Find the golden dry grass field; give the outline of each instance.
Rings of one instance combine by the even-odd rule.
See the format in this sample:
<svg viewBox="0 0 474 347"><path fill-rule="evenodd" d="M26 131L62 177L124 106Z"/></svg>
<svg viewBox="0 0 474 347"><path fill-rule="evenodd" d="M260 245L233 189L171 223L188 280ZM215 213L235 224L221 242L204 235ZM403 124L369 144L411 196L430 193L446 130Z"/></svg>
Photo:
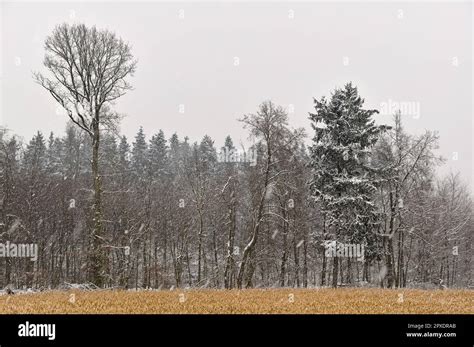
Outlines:
<svg viewBox="0 0 474 347"><path fill-rule="evenodd" d="M111 313L180 314L195 314L220 313L233 314L268 313L272 314L283 313L341 314L412 313L428 314L445 313L474 313L474 290L422 290L408 289L404 290L344 288L345 289L324 289L262 289L236 290L184 290L162 291L58 291L0 296L0 313L24 313L28 314L39 313L80 313L107 314Z"/></svg>

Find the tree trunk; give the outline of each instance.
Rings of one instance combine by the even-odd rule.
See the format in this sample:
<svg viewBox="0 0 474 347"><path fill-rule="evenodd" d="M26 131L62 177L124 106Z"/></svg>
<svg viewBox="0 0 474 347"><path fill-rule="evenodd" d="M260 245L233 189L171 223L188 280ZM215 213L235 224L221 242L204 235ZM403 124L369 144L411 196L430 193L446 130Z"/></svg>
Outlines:
<svg viewBox="0 0 474 347"><path fill-rule="evenodd" d="M203 223L203 219L201 207L200 206L198 210L199 214L199 223L198 242L198 271L197 280L199 284L201 281L201 261L202 247L202 243Z"/></svg>
<svg viewBox="0 0 474 347"><path fill-rule="evenodd" d="M296 231L295 229L293 232L294 233L293 238L293 252L295 271L294 277L295 275L295 281L296 287L300 287L299 268L300 267L299 262L299 251L297 246Z"/></svg>
<svg viewBox="0 0 474 347"><path fill-rule="evenodd" d="M269 179L271 159L271 152L268 148L267 153L267 158L265 174L264 185L262 193L260 198L257 216L253 228L252 235L251 239L247 245L244 250L237 277L237 285L239 289L241 289L245 270L250 255L254 248L258 238L260 227L261 220L263 215L265 200L269 183ZM253 274L253 270L247 282L248 285L251 281L251 278Z"/></svg>
<svg viewBox="0 0 474 347"><path fill-rule="evenodd" d="M322 258L323 256L322 262L321 279L321 286L325 286L326 285L326 281L327 263L327 258L325 254L325 249L323 249L322 252Z"/></svg>
<svg viewBox="0 0 474 347"><path fill-rule="evenodd" d="M214 262L214 274L213 272L215 285L217 287L219 287L220 284L219 279L219 267L218 260L217 241L216 228L213 228L213 242Z"/></svg>
<svg viewBox="0 0 474 347"><path fill-rule="evenodd" d="M286 231L284 231L283 236L283 251L281 260L280 277L280 286L283 287L285 286L286 265L287 257L287 236Z"/></svg>
<svg viewBox="0 0 474 347"><path fill-rule="evenodd" d="M308 284L308 275L307 250L307 239L305 234L305 237L303 245L304 248L303 249L304 254L303 259L303 287L306 288L307 288Z"/></svg>
<svg viewBox="0 0 474 347"><path fill-rule="evenodd" d="M286 205L282 204L282 210L284 222L283 233L283 245L281 261L280 274L280 286L283 287L285 286L286 266L287 260L287 240L288 224L286 220L287 216L285 206Z"/></svg>
<svg viewBox="0 0 474 347"><path fill-rule="evenodd" d="M101 179L99 168L99 151L100 139L99 124L96 118L93 123L93 136L92 143L93 147L92 160L92 171L94 191L93 218L93 227L91 244L90 277L91 282L100 287L104 286L106 259L105 254L102 248L103 240L102 207L101 192L102 194Z"/></svg>
<svg viewBox="0 0 474 347"><path fill-rule="evenodd" d="M337 288L338 284L338 273L339 265L337 253L333 258L333 267L332 282L332 286L335 288Z"/></svg>
<svg viewBox="0 0 474 347"><path fill-rule="evenodd" d="M225 269L224 274L224 285L226 289L232 289L233 285L233 281L232 281L234 274L234 261L233 257L234 253L234 242L236 222L234 192L233 190L231 193L231 200L229 210L229 229L227 245L227 253Z"/></svg>
<svg viewBox="0 0 474 347"><path fill-rule="evenodd" d="M386 256L387 278L387 287L389 288L393 288L395 278L394 267L394 251L393 242L392 238L388 237L386 239Z"/></svg>

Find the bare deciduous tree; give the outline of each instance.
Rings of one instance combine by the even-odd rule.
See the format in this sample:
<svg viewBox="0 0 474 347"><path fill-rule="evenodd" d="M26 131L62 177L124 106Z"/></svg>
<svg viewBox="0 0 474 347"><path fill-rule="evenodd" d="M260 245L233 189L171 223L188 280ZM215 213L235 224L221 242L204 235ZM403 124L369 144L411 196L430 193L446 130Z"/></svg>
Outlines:
<svg viewBox="0 0 474 347"><path fill-rule="evenodd" d="M255 268L253 264L246 270L254 251L262 227L262 223L269 213L265 213L265 208L267 201L272 194L272 189L277 179L284 171L278 169L275 157L278 152L284 148L286 149L303 136L303 131L300 129L294 132L291 131L288 126L288 116L282 107L274 105L270 100L260 105L259 110L256 114L247 115L241 120L249 130L252 135L260 141L263 146L264 156L264 163L255 169L260 170L262 181L257 187L257 204L253 213L250 240L244 249L237 277L237 287L242 288L244 279L246 288L252 286L252 279Z"/></svg>
<svg viewBox="0 0 474 347"><path fill-rule="evenodd" d="M103 237L101 187L101 179L99 167L100 128L110 123L111 115L108 111L112 103L131 89L131 85L127 82L126 78L134 73L136 68L136 61L132 56L130 46L112 32L105 30L98 30L95 26L90 28L82 24L76 25L63 24L56 27L51 35L46 40L44 65L49 72L49 78L39 73L34 74L36 81L49 92L52 96L64 109L71 120L91 137L92 143L92 158L91 163L94 192L93 215L93 224L91 238L90 265L89 269L92 282L99 286L103 286L106 269L106 259L102 247Z"/></svg>

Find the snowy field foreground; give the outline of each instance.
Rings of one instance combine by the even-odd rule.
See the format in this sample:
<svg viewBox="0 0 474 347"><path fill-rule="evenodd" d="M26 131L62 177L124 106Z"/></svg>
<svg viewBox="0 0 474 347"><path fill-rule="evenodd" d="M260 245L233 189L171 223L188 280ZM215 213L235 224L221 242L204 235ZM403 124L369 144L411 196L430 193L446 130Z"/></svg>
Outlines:
<svg viewBox="0 0 474 347"><path fill-rule="evenodd" d="M404 290L344 288L336 289L290 289L211 290L134 291L114 291L106 290L94 291L74 290L33 293L23 292L13 295L0 295L0 313L25 313L29 314L40 313L91 313L95 314L106 313L131 313L168 314L179 313L190 314L203 313L232 314L269 313L356 314L414 313L429 314L445 313L450 314L474 314L474 290L430 290L408 289Z"/></svg>

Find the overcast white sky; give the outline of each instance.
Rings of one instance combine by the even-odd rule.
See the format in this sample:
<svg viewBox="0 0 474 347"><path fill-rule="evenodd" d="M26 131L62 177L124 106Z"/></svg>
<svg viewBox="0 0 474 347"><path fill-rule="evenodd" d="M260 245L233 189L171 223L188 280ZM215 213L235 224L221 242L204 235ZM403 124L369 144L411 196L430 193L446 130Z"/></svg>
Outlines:
<svg viewBox="0 0 474 347"><path fill-rule="evenodd" d="M56 106L50 96L32 81L32 71L42 70L44 40L56 25L63 22L80 22L112 30L132 44L134 54L139 60L137 74L130 80L135 89L117 103L115 109L126 115L121 127L123 133L132 139L141 124L149 137L162 128L169 138L174 131L195 141L208 133L220 146L229 133L235 142L246 141L246 133L236 119L244 114L254 112L260 102L269 99L295 111L289 115L293 127L305 127L312 137L307 113L313 111L312 98L330 94L333 89L351 81L356 84L368 107L380 109L384 103L396 102L415 103L420 109L404 116L405 126L408 131L419 134L425 129L440 131L440 152L448 161L439 172L446 173L460 171L465 181L473 181L472 42L472 6L471 2L445 3L368 2L336 3L313 2L301 3L283 2L247 3L213 2L175 3L151 2L136 3L108 1L103 3L43 2L4 2L0 3L1 21L0 45L1 55L0 123L27 141L37 131L63 133L67 119L56 112ZM391 123L391 115L377 116L380 122ZM453 160L453 152L457 152L458 160ZM185 113L178 112L182 103Z"/></svg>

